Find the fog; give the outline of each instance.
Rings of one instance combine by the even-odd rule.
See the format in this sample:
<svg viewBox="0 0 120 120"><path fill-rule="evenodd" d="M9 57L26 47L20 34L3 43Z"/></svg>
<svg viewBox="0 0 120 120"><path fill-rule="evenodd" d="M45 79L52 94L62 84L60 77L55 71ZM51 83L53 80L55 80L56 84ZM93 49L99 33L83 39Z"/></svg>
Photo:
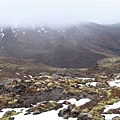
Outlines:
<svg viewBox="0 0 120 120"><path fill-rule="evenodd" d="M93 0L88 1L74 0L75 1L65 0L48 0L40 1L42 0L30 0L26 1L22 0L17 1L9 0L1 0L0 3L0 25L36 25L40 24L49 25L60 25L77 24L83 22L94 22L102 24L113 24L119 22L120 22L120 16L119 18L120 12L120 1L103 1L97 0L91 1Z"/></svg>

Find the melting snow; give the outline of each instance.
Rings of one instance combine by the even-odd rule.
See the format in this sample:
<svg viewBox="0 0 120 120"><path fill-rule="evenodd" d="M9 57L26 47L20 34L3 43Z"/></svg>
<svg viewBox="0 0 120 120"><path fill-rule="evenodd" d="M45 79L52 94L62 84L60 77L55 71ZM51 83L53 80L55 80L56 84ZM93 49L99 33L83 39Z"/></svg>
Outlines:
<svg viewBox="0 0 120 120"><path fill-rule="evenodd" d="M117 116L120 116L120 114L101 114L105 116L105 120L113 120L111 119Z"/></svg>
<svg viewBox="0 0 120 120"><path fill-rule="evenodd" d="M89 82L85 85L90 85L96 87L96 84L99 82Z"/></svg>
<svg viewBox="0 0 120 120"><path fill-rule="evenodd" d="M72 104L76 104L74 105L79 106L91 101L89 98L83 98L78 101L77 102L75 98L72 98L68 100L61 100L57 103L64 103L62 102L67 101L71 103Z"/></svg>
<svg viewBox="0 0 120 120"><path fill-rule="evenodd" d="M42 31L46 30L44 29L46 28L41 28Z"/></svg>
<svg viewBox="0 0 120 120"><path fill-rule="evenodd" d="M1 32L3 32L3 29L1 27Z"/></svg>
<svg viewBox="0 0 120 120"><path fill-rule="evenodd" d="M76 79L85 80L91 80L89 79L95 80L95 78L87 78L75 77Z"/></svg>
<svg viewBox="0 0 120 120"><path fill-rule="evenodd" d="M120 87L120 79L117 80L111 81L110 81L107 83L111 86L115 86Z"/></svg>
<svg viewBox="0 0 120 120"><path fill-rule="evenodd" d="M13 33L16 33L16 31L13 31Z"/></svg>
<svg viewBox="0 0 120 120"><path fill-rule="evenodd" d="M15 120L22 120L20 119L31 120L35 119L38 120L38 119L45 120L65 120L63 118L58 116L58 112L60 111L56 110L58 111L52 110L51 111L45 112L38 115L31 115L33 114L28 115L20 114L16 116L14 116L15 118ZM77 120L77 118L72 119L74 118L72 118L67 119L70 120Z"/></svg>
<svg viewBox="0 0 120 120"><path fill-rule="evenodd" d="M47 33L47 31L44 31L44 33Z"/></svg>
<svg viewBox="0 0 120 120"><path fill-rule="evenodd" d="M27 75L31 78L33 78L32 75Z"/></svg>
<svg viewBox="0 0 120 120"><path fill-rule="evenodd" d="M65 30L63 30L63 33L65 33Z"/></svg>
<svg viewBox="0 0 120 120"><path fill-rule="evenodd" d="M16 32L12 26L12 32L15 33L16 33Z"/></svg>
<svg viewBox="0 0 120 120"><path fill-rule="evenodd" d="M4 33L1 33L1 39L5 36Z"/></svg>
<svg viewBox="0 0 120 120"><path fill-rule="evenodd" d="M120 101L117 102L112 105L106 105L104 111L104 113L111 109L115 109L120 107ZM101 114L105 116L105 120L113 120L111 119L117 116L120 116L120 114Z"/></svg>
<svg viewBox="0 0 120 120"><path fill-rule="evenodd" d="M106 112L111 109L115 109L120 107L120 101L118 102L117 102L112 105L106 105L105 108L107 108L103 111Z"/></svg>
<svg viewBox="0 0 120 120"><path fill-rule="evenodd" d="M17 28L19 26L15 25L14 27Z"/></svg>
<svg viewBox="0 0 120 120"><path fill-rule="evenodd" d="M18 73L16 73L16 75L21 75Z"/></svg>
<svg viewBox="0 0 120 120"><path fill-rule="evenodd" d="M31 114L27 115L23 115L27 112L25 111L29 109L27 108L16 108L14 109L8 108L1 110L4 112L1 113L0 111L0 117L2 117L4 113L8 111L8 110L12 111L10 110L15 110L17 112L22 112L19 114L14 116L15 120L22 120L20 119L31 120L35 119L38 120L39 119L44 120L42 119L47 120L65 120L63 118L58 116L59 111L62 110L62 109L67 107L67 105L64 105L63 108L61 108L57 110L53 110L41 113L42 114L36 115ZM80 101L76 101L76 99L74 98L67 100L61 100L57 102L59 103L63 103L61 102L68 101L72 103L72 104L76 104L77 106L82 105L90 101L91 100L87 98L83 99L85 98L78 100ZM70 118L67 120L77 120L77 118Z"/></svg>
<svg viewBox="0 0 120 120"><path fill-rule="evenodd" d="M25 32L22 33L25 35Z"/></svg>
<svg viewBox="0 0 120 120"><path fill-rule="evenodd" d="M37 31L41 33L41 30L39 30Z"/></svg>

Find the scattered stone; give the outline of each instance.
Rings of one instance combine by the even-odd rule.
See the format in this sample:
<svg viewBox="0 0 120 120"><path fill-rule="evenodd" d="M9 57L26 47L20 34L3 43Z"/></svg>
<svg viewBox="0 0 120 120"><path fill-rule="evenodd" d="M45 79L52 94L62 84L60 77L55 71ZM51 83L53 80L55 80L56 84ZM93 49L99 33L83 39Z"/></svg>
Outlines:
<svg viewBox="0 0 120 120"><path fill-rule="evenodd" d="M64 68L59 70L56 72L57 77L58 76L63 76L67 73L68 69L67 68Z"/></svg>
<svg viewBox="0 0 120 120"><path fill-rule="evenodd" d="M15 112L17 111L11 110L13 111L8 111L5 113L3 113L5 114L1 117L7 120L14 120L14 117L11 118L11 116L19 114L20 113Z"/></svg>
<svg viewBox="0 0 120 120"><path fill-rule="evenodd" d="M15 118L14 117L10 117L9 120L14 120Z"/></svg>
<svg viewBox="0 0 120 120"><path fill-rule="evenodd" d="M30 93L36 93L37 91L37 89L33 86L29 86L31 87L27 88L27 92Z"/></svg>
<svg viewBox="0 0 120 120"><path fill-rule="evenodd" d="M41 113L40 110L35 110L33 114L34 115L40 114Z"/></svg>
<svg viewBox="0 0 120 120"><path fill-rule="evenodd" d="M40 72L39 75L40 76L50 75L50 73L48 72Z"/></svg>
<svg viewBox="0 0 120 120"><path fill-rule="evenodd" d="M80 113L77 120L93 120L93 116L91 114L87 113Z"/></svg>

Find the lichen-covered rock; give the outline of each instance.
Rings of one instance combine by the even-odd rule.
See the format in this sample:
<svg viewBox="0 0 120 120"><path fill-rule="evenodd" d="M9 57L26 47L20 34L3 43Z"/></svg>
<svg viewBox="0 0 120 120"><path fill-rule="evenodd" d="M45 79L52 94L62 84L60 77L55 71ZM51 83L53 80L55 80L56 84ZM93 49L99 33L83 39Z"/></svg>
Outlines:
<svg viewBox="0 0 120 120"><path fill-rule="evenodd" d="M38 81L33 84L36 86L40 86L42 83L39 81Z"/></svg>
<svg viewBox="0 0 120 120"><path fill-rule="evenodd" d="M9 100L8 105L12 105L17 103L17 101L16 101L12 100L14 101L10 101Z"/></svg>
<svg viewBox="0 0 120 120"><path fill-rule="evenodd" d="M33 112L34 115L39 114L43 112L44 112L52 110L56 110L62 107L62 104L60 103L55 102L57 101L49 102L45 101L47 102L42 102L37 105L34 107L32 107L26 111L29 113Z"/></svg>
<svg viewBox="0 0 120 120"><path fill-rule="evenodd" d="M60 76L59 75L63 76L67 73L68 69L66 68L65 68L58 70L56 73L56 75Z"/></svg>
<svg viewBox="0 0 120 120"><path fill-rule="evenodd" d="M37 109L37 110L34 111L33 115L36 115L41 113L41 111Z"/></svg>
<svg viewBox="0 0 120 120"><path fill-rule="evenodd" d="M0 120L10 120L11 119L11 115L12 116L19 114L19 113L13 110L12 111L8 111L5 113L4 114Z"/></svg>
<svg viewBox="0 0 120 120"><path fill-rule="evenodd" d="M32 86L29 87L29 89L28 87L26 91L29 93L36 93L37 91L36 87Z"/></svg>
<svg viewBox="0 0 120 120"><path fill-rule="evenodd" d="M117 117L112 118L112 120L120 120L120 117L119 116L115 116Z"/></svg>
<svg viewBox="0 0 120 120"><path fill-rule="evenodd" d="M77 120L93 120L93 116L91 114L87 113L80 113Z"/></svg>
<svg viewBox="0 0 120 120"><path fill-rule="evenodd" d="M69 110L65 108L61 110L60 110L58 114L59 117L63 117L64 115L69 114Z"/></svg>

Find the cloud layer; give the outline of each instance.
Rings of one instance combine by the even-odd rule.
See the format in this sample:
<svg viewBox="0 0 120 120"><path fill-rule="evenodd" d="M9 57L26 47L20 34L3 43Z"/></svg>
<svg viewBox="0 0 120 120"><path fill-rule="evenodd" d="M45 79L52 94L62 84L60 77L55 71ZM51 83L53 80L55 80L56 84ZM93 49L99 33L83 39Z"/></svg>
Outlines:
<svg viewBox="0 0 120 120"><path fill-rule="evenodd" d="M8 0L10 1L0 1L0 24L5 25L18 24L23 25L34 25L38 24L57 25L61 25L73 23L77 23L85 21L89 21L106 24L120 22L120 16L119 18L120 12L120 1L95 1L79 1L81 0L73 1L66 1L68 0L62 1L58 0L54 1L48 0L43 1L39 0L31 1L33 0L26 1L22 0L14 1Z"/></svg>

